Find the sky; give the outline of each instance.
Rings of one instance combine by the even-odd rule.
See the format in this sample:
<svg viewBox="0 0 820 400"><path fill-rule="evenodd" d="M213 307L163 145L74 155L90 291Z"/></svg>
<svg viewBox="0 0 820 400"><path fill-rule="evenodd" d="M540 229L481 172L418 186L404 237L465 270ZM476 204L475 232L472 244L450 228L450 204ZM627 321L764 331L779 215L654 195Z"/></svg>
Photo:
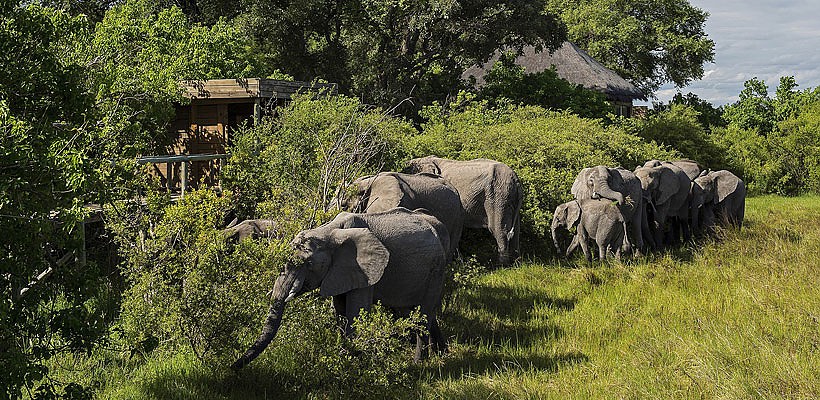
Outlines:
<svg viewBox="0 0 820 400"><path fill-rule="evenodd" d="M769 88L769 94L773 95L781 76L795 76L799 90L820 86L820 9L820 0L689 0L690 4L709 12L705 30L708 35L715 43L715 61L704 65L704 77L679 90L670 85L664 86L655 93L658 101L668 102L678 90L685 94L692 92L716 106L735 102L746 80L756 77L765 81Z"/></svg>

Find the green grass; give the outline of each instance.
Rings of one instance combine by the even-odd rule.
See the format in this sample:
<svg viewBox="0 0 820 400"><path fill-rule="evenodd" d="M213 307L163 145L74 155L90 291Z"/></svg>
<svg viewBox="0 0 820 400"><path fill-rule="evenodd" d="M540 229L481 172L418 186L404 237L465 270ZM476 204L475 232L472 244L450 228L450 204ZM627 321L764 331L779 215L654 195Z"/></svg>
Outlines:
<svg viewBox="0 0 820 400"><path fill-rule="evenodd" d="M719 239L638 260L600 264L574 260L548 263L530 262L482 275L474 284L457 291L443 313L443 328L451 337L451 353L431 360L409 372L418 377L411 390L397 389L394 397L413 398L766 398L820 398L820 197L760 197L747 200L747 223L741 231L722 231ZM184 354L164 360L153 360L132 371L113 373L98 396L102 398L305 398L329 396L313 394L310 388L293 389L300 378L276 368L263 354L258 366L238 375L206 368Z"/></svg>

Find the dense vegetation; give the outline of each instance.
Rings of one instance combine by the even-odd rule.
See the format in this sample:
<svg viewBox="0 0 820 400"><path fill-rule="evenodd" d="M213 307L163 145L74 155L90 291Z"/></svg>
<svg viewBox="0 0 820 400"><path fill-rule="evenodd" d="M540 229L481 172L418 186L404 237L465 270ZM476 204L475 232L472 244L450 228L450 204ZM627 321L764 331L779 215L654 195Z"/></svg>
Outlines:
<svg viewBox="0 0 820 400"><path fill-rule="evenodd" d="M803 194L820 192L820 90L797 90L794 78L783 78L773 97L760 80L749 80L737 103L717 109L693 96L680 96L642 120L623 120L608 114L601 96L558 79L551 71L530 75L502 61L488 76L488 86L477 94L461 90L460 69L486 59L501 46L514 51L527 43L550 48L569 37L585 37L587 49L606 49L614 41L629 46L620 53L641 61L634 69L618 68L619 59L592 52L646 89L670 81L680 85L699 76L713 49L701 28L706 14L683 1L649 1L622 11L623 2L594 2L618 17L621 25L592 24L593 36L569 17L581 10L603 22L612 18L578 3L528 1L436 2L357 1L341 3L200 0L170 3L141 0L34 2L5 0L0 18L0 153L0 366L0 397L135 398L275 396L292 397L521 396L571 392L579 380L590 381L589 394L619 393L622 397L665 397L727 390L741 397L757 392L775 396L815 396L818 369L808 344L816 342L817 324L805 310L817 309L808 262L818 233L784 228L816 210L816 200L756 200L750 230L726 233L722 241L629 263L599 266L554 262L546 231L554 206L568 199L570 184L580 168L601 163L632 168L647 159L685 157L740 173L753 193ZM430 154L461 159L491 157L515 167L525 187L524 234L525 262L514 269L488 272L479 245L451 266L444 311L445 332L456 337L452 355L412 366L404 338L417 328L414 320L394 320L378 307L359 322L362 335L349 341L337 333L328 300L304 295L289 308L277 342L249 370L234 376L222 367L255 337L272 279L290 254L287 243L294 233L333 217L324 207L339 186L363 174L400 168L407 159ZM338 81L343 96L299 96L275 115L236 134L221 196L203 189L174 204L134 161L137 155L166 152L166 130L175 103L183 102L177 80L245 76ZM118 265L89 257L80 249L88 203L105 205L106 239L117 244ZM276 218L279 234L269 240L225 244L220 229L234 216ZM722 282L748 301L716 314L730 299L714 283ZM643 51L645 42L676 49L660 60ZM686 27L647 25L681 17L688 14ZM768 351L758 364L745 357L752 347ZM776 299L766 285L784 286ZM784 281L787 272L800 281ZM698 290L714 294L701 299Z"/></svg>

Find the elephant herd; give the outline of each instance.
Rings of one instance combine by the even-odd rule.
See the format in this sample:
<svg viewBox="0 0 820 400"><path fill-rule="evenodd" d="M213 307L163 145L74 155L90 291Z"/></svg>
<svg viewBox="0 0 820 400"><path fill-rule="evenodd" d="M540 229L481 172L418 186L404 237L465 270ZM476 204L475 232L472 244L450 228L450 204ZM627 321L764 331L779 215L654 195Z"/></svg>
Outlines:
<svg viewBox="0 0 820 400"><path fill-rule="evenodd" d="M657 249L704 235L713 229L716 224L742 226L745 210L745 184L740 178L726 170L708 171L692 160L663 161L652 160L633 170L600 166L582 169L570 190L576 200L559 205L555 212L551 228L556 250L568 256L580 246L587 259L591 259L590 240L597 245L599 258L603 260L612 251L618 258L622 251L639 255L647 249ZM573 227L575 232L568 244L560 236L560 232L569 232Z"/></svg>
<svg viewBox="0 0 820 400"><path fill-rule="evenodd" d="M296 296L319 288L320 295L331 297L342 330L349 336L353 333L352 321L377 301L401 317L418 308L426 318L426 333L416 336L416 360L423 358L428 351L446 352L447 343L439 328L436 315L441 307L445 268L456 254L463 227L488 229L496 243L499 265L509 265L518 257L523 189L516 173L506 164L486 159L455 161L431 156L411 160L402 172L384 172L356 179L347 189L341 188L330 205L342 211L331 221L316 228L299 232L290 243L296 254L284 267L274 283L271 305L260 336L231 367L236 370L250 363L268 346L280 326L285 304ZM621 168L595 167L582 170L571 189L576 200L561 205L556 209L552 227L553 240L560 253L564 243L559 237L560 228L576 231L566 249L567 255L580 245L587 257L592 257L587 242L596 241L602 260L610 250L619 256L622 251L638 254L644 249L659 248L675 240L682 229L685 240L709 228L719 219L738 225L742 222L745 192L743 182L728 171L705 172L693 161L652 161L632 172ZM232 240L269 235L276 229L272 220L248 220L225 229L225 237Z"/></svg>

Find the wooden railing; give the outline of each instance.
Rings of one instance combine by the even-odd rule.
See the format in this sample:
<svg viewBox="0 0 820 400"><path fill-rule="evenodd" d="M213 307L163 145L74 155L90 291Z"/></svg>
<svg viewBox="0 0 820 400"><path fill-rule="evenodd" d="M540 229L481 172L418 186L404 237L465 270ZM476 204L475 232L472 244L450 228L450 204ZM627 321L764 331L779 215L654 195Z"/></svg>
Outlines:
<svg viewBox="0 0 820 400"><path fill-rule="evenodd" d="M185 193L188 189L188 176L191 162L196 161L202 161L219 160L219 170L220 176L229 154L194 154L190 155L145 156L137 159L137 164L157 164L166 163L166 187L170 192L173 188L173 163L181 163L180 176L180 195L184 197ZM221 188L221 177L219 184Z"/></svg>

